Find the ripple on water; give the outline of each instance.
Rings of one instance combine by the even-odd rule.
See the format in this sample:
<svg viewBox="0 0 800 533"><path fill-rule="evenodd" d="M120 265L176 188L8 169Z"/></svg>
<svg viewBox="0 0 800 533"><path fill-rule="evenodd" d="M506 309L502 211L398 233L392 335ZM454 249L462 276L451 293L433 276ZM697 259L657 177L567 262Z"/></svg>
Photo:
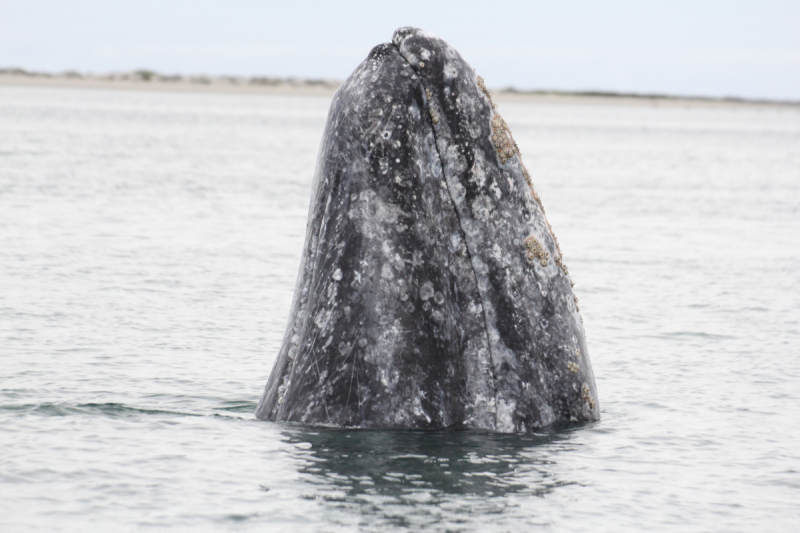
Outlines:
<svg viewBox="0 0 800 533"><path fill-rule="evenodd" d="M531 435L495 435L464 431L362 431L269 424L252 416L284 334L302 247L312 176L330 99L315 97L20 88L0 86L0 511L1 531L173 530L210 531L525 531L529 529L611 531L792 531L800 521L800 357L800 231L800 112L797 107L499 102L544 202L576 284L603 411L601 423Z"/></svg>

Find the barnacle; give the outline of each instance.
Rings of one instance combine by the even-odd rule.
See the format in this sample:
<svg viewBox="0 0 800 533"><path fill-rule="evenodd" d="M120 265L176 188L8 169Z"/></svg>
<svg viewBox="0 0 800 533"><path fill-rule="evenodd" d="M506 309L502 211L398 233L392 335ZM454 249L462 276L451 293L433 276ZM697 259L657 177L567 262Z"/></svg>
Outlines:
<svg viewBox="0 0 800 533"><path fill-rule="evenodd" d="M498 113L494 113L491 120L491 139L497 152L501 165L505 163L516 155L520 156L520 150L513 137L507 123ZM556 250L555 263L570 280L571 285L575 286L569 275L567 267L563 261L563 256L557 239L549 222L545 215L545 220L555 243ZM541 199L536 191L530 174L520 157L519 162L523 176L530 189L532 195L544 214L545 210ZM542 265L545 266L550 254L542 248L536 240L537 246L534 248L526 243L529 250L528 257L530 261L534 261L534 256L538 256ZM482 77L477 76L476 84L479 89L489 100L494 110L496 107ZM435 125L438 121L432 110L431 112Z"/></svg>
<svg viewBox="0 0 800 533"><path fill-rule="evenodd" d="M590 390L588 386L584 384L582 390L582 398L587 402L588 402L591 409L594 409L595 405L594 399L592 397L590 393Z"/></svg>
<svg viewBox="0 0 800 533"><path fill-rule="evenodd" d="M524 164L520 161L523 176L526 182L529 186L535 198L538 196L535 192L533 185L532 179L527 169Z"/></svg>
<svg viewBox="0 0 800 533"><path fill-rule="evenodd" d="M545 266L549 257L549 253L534 236L529 236L525 242L525 246L528 251L527 256L528 260L533 261L538 257L542 266Z"/></svg>
<svg viewBox="0 0 800 533"><path fill-rule="evenodd" d="M488 99L493 109L496 109L496 105L493 101L491 96L485 85L484 79L480 76L477 76L477 80L476 82L479 89Z"/></svg>
<svg viewBox="0 0 800 533"><path fill-rule="evenodd" d="M506 122L499 114L495 113L491 121L492 133L491 138L500 159L501 164L504 164L520 152L513 138Z"/></svg>
<svg viewBox="0 0 800 533"><path fill-rule="evenodd" d="M569 274L567 266L563 261L563 257L560 252L560 249L558 255L555 259L556 264L558 265L566 276L569 277ZM574 284L570 278L571 285L574 286ZM557 247L558 249L558 245L557 243Z"/></svg>
<svg viewBox="0 0 800 533"><path fill-rule="evenodd" d="M492 131L491 138L500 159L501 164L505 164L510 159L517 155L522 155L505 120L496 112L491 119L491 127ZM529 172L522 161L520 156L519 161L524 179L528 185L534 198L544 213L544 208L541 200L534 188L533 182ZM491 96L485 85L483 78L477 75L477 85L479 89L490 101L492 108L496 110L497 106L492 100Z"/></svg>

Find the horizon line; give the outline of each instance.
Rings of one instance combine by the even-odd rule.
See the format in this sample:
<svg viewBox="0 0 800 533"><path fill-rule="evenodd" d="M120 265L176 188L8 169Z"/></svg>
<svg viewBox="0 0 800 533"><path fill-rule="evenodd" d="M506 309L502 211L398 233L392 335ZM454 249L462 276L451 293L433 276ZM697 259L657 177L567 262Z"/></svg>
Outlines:
<svg viewBox="0 0 800 533"><path fill-rule="evenodd" d="M131 82L160 84L219 85L239 86L244 85L280 88L315 88L336 89L342 84L342 80L327 78L308 78L293 76L283 77L275 76L216 75L194 74L163 74L154 70L143 68L99 74L68 69L57 72L37 71L27 70L20 67L0 67L0 76L12 76L16 77L111 82ZM782 105L800 106L800 100L743 97L730 95L724 96L684 95L664 93L648 93L630 92L596 89L569 90L555 89L520 89L513 86L491 88L493 92L500 94L522 95L589 97L612 98L626 98L647 100L698 101Z"/></svg>

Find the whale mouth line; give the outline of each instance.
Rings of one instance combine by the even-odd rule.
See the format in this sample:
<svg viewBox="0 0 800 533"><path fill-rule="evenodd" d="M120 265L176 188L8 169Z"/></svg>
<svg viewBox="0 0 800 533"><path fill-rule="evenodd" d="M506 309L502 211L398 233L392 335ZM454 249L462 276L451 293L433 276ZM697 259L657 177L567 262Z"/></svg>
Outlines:
<svg viewBox="0 0 800 533"><path fill-rule="evenodd" d="M429 124L434 140L434 145L441 170L443 179L447 189L449 199L457 220L459 229L467 252L469 264L473 275L477 281L477 273L473 260L473 253L470 249L470 244L458 209L454 200L450 184L447 178L447 173L438 144L438 137L435 126L438 121L434 112L429 106L431 119ZM484 325L484 334L486 338L489 357L491 363L490 368L494 403L493 408L494 428L497 429L497 393L494 358L491 342L489 342L489 333L488 320L486 314L486 307L483 301L483 295L478 290L478 298L480 302ZM419 83L427 97L429 102L432 98L432 94L426 86L416 66L402 52L393 38L391 43L400 55L417 75Z"/></svg>

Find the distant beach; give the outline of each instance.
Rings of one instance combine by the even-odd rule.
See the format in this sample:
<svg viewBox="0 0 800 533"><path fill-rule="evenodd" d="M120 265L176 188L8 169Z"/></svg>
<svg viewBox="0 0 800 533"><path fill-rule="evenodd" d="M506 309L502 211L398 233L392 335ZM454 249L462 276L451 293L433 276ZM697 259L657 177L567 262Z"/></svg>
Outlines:
<svg viewBox="0 0 800 533"><path fill-rule="evenodd" d="M167 75L148 70L103 74L84 74L72 71L57 73L33 72L17 68L0 69L0 85L23 85L134 90L214 92L226 92L333 95L342 82L336 80L315 80L292 78L220 76L197 76Z"/></svg>
<svg viewBox="0 0 800 533"><path fill-rule="evenodd" d="M57 73L38 72L17 68L1 68L0 73L0 85L41 86L129 90L272 94L284 94L332 96L341 84L341 80L268 77L184 75L168 75L144 69L127 72L103 74L91 74L68 71ZM800 101L760 100L731 97L717 98L713 97L626 93L594 91L522 90L512 88L490 88L493 96L500 100L575 104L582 103L620 105L673 105L684 106L705 105L742 106L783 106L800 107Z"/></svg>

